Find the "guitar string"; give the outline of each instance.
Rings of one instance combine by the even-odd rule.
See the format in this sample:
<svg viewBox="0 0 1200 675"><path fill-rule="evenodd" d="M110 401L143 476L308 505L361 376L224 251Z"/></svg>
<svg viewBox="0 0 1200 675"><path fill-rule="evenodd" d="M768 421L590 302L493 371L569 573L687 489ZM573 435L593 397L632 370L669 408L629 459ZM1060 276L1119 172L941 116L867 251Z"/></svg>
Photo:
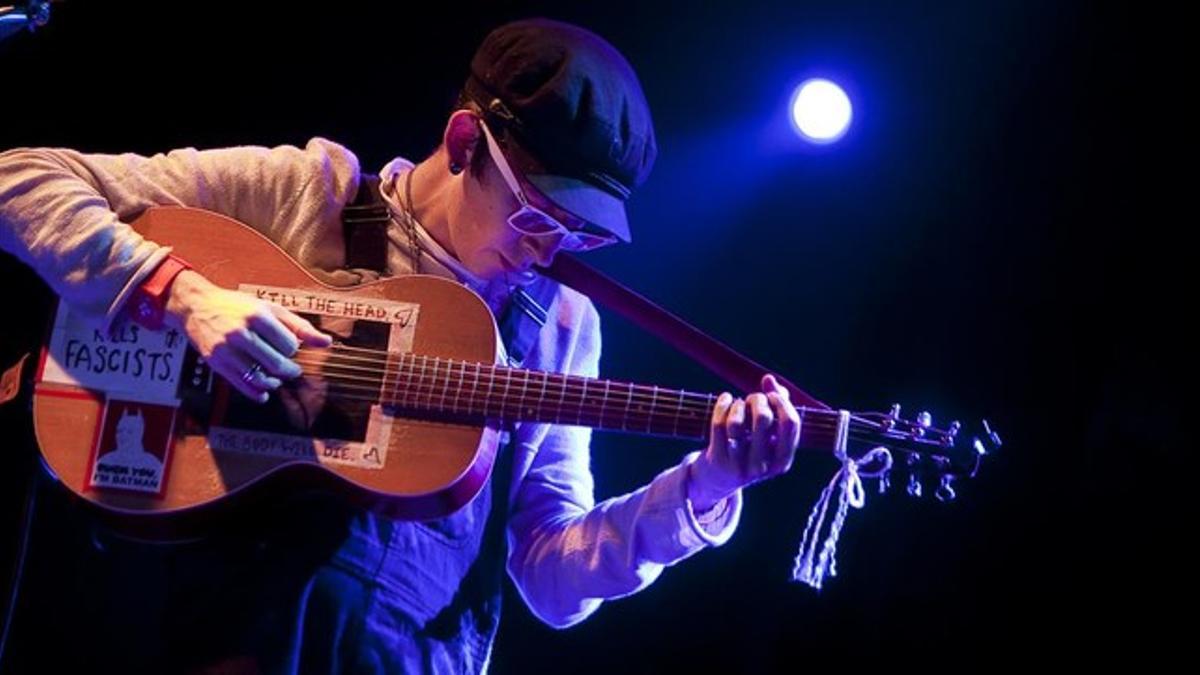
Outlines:
<svg viewBox="0 0 1200 675"><path fill-rule="evenodd" d="M336 358L322 359L318 356L317 360L340 368L373 374L402 372L407 371L421 378L444 376L443 370L456 369L462 375L467 375L467 369L478 369L483 376L494 376L499 384L533 382L535 376L549 377L552 384L556 378L564 378L563 384L571 394L578 390L581 394L585 388L597 387L606 382L611 386L630 387L634 400L653 401L665 395L684 395L691 399L684 404L705 407L710 396L674 389L540 371L524 370L497 365L423 355L376 352L384 358L366 358L349 355L340 355ZM302 349L297 358L308 353L321 354ZM416 364L417 359L422 359L420 365Z"/></svg>
<svg viewBox="0 0 1200 675"><path fill-rule="evenodd" d="M578 385L580 395L584 395L586 387L594 387L602 383L624 387L631 387L634 392L634 400L644 400L655 401L665 395L682 395L692 399L687 405L697 405L701 409L711 410L715 396L674 389L610 380L606 380L541 371L522 370L493 364L486 364L411 353L399 353L347 345L334 345L333 349L348 353L361 353L367 358L358 358L345 354L341 357L344 361L359 360L365 363L376 364L383 363L385 372L404 372L407 362L415 364L416 359L422 359L421 368L410 368L422 378L429 373L429 360L433 360L433 377L440 377L441 364L445 363L448 370L458 364L460 375L465 375L465 368L478 368L482 374L485 369L492 369L508 378L508 382L533 383L532 375L542 375L549 378L563 378L562 384L569 389L574 385ZM881 424L853 414L851 420L872 429L883 429ZM811 413L835 415L834 411L817 408L807 408ZM320 354L329 350L302 349L301 353ZM379 373L377 369L357 368L372 373ZM388 360L396 356L401 357L399 362ZM397 370L387 370L388 365L395 365ZM349 369L354 367L339 364L340 368ZM520 378L519 373L527 373L526 378Z"/></svg>
<svg viewBox="0 0 1200 675"><path fill-rule="evenodd" d="M350 351L365 352L374 356L384 355L383 369L348 366L344 362L357 360L373 364L381 364L379 358L363 359L347 356L332 362L333 366L348 370L357 370L374 374L402 374L406 372L419 378L418 387L424 387L426 378L435 391L441 391L444 385L435 384L433 380L452 377L455 365L461 378L465 376L468 368L477 369L478 376L489 376L489 383L494 382L510 387L515 383L528 389L528 385L538 386L533 376L542 375L545 384L561 385L567 394L577 394L582 397L590 393L589 388L594 389L603 384L620 388L628 387L630 392L625 398L631 403L664 405L661 399L667 397L666 405L681 406L692 411L710 411L715 397L708 394L698 394L681 390L537 371L518 370L500 366L412 354L401 354L401 362L387 361L388 352L351 347ZM853 420L873 428L880 428L880 424L855 416ZM683 398L681 403L668 403L673 398ZM332 359L323 359L321 363L330 364ZM415 361L422 358L422 365L416 366ZM433 360L433 369L429 368L429 360ZM813 408L812 412L829 412ZM555 378L562 378L562 382L555 382ZM441 374L443 363L446 372ZM525 378L520 377L521 372L526 374Z"/></svg>
<svg viewBox="0 0 1200 675"><path fill-rule="evenodd" d="M636 430L642 426L652 427L657 424L661 427L669 425L695 428L698 433L692 436L705 437L709 425L708 417L681 420L666 411L662 413L629 411L633 414L617 417L618 411L612 408L585 407L572 411L561 411L554 423L564 424L561 413L565 412L568 418L574 413L576 424L583 424L590 419L595 419L598 425L626 430ZM473 397L464 411L461 404L458 409L437 408L430 403L422 405L419 401L399 402L396 408L446 412L471 416L478 415L483 417L494 416L504 419L510 416L520 417L521 407L498 404L492 399L485 397ZM340 390L350 389L349 394L335 392L332 398L378 404L378 388L372 387L367 391L362 387L334 383ZM805 419L801 432L806 437L832 436L836 428L836 422L826 423L815 418ZM853 439L865 441L897 440L911 440L904 437L880 437L876 427L869 423L864 430L852 424L852 430L870 432L865 434L852 434ZM805 409L806 415L829 413L818 409ZM488 409L498 406L497 411Z"/></svg>
<svg viewBox="0 0 1200 675"><path fill-rule="evenodd" d="M562 380L510 377L488 378L488 391L481 390L474 381L466 390L443 383L454 377L459 384L465 384L464 372L439 374L438 368L417 370L399 368L385 372L405 382L402 388L400 382L393 383L394 399L402 405L433 409L446 410L446 399L453 397L449 407L454 408L457 401L468 403L491 402L520 409L533 405L593 412L597 409L596 400L600 400L598 409L618 411L624 409L631 414L648 414L654 411L668 419L703 413L705 419L711 415L713 396L672 389L660 389L656 398L620 396L620 391L628 384L608 382L618 387L618 397L601 399L599 385L605 380L587 380L598 384L572 387L570 380ZM332 375L324 369L330 365L326 361L323 368L309 368L305 373L367 395L376 395L384 390L384 380L371 377L356 377L339 374ZM496 383L505 384L509 394L514 394L512 383L521 385L520 401L496 401ZM820 416L807 422L820 425L826 421L821 418L828 416L832 425L834 414L816 409L806 409L812 414ZM489 367L482 365L476 375L487 377ZM639 404L639 409L629 408L628 404L635 401ZM301 365L318 366L322 364L305 361ZM442 402L435 405L434 400L440 393ZM567 398L567 393L577 394L580 398ZM558 401L554 401L556 391L562 393ZM691 402L680 400L681 396L690 397ZM538 383L548 385L539 392ZM539 375L541 371L520 371ZM534 393L538 393L537 401L532 400ZM567 377L551 373L550 377ZM654 404L642 406L646 401Z"/></svg>

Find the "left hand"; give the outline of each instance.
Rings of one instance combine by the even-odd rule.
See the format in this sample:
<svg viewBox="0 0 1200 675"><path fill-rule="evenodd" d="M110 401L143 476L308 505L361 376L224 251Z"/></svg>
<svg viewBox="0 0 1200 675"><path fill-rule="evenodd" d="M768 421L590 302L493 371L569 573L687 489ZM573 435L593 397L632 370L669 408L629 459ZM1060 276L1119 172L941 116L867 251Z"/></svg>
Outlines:
<svg viewBox="0 0 1200 675"><path fill-rule="evenodd" d="M690 466L691 474L688 484L688 496L697 512L706 510L743 487L786 472L790 469L799 443L800 423L798 413L790 401L788 392L771 374L762 378L762 392L749 395L743 401L725 392L718 398L711 421L709 445L695 463ZM747 412L751 420L746 425Z"/></svg>

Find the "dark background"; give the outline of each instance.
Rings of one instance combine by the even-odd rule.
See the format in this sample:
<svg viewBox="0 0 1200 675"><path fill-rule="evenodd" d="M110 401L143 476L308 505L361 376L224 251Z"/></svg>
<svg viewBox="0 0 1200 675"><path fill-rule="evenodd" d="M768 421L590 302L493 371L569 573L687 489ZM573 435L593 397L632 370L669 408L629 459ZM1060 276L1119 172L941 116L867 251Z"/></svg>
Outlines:
<svg viewBox="0 0 1200 675"><path fill-rule="evenodd" d="M636 243L590 256L592 262L838 407L932 411L936 424L989 418L1007 443L952 505L869 491L867 509L852 513L840 542L839 573L820 594L788 580L801 529L834 463L806 456L789 475L749 490L741 529L729 544L670 569L646 592L611 603L579 627L559 632L541 625L510 591L494 661L494 672L798 671L856 663L921 667L983 663L1081 663L1125 656L1157 661L1183 632L1168 616L1186 589L1178 514L1190 479L1182 470L1182 399L1169 396L1163 369L1182 375L1183 362L1168 361L1173 323L1191 307L1173 294L1185 288L1187 249L1165 238L1186 221L1162 206L1159 157L1184 157L1175 90L1157 86L1180 47L1164 31L1175 19L1119 5L1063 2L744 2L456 3L417 11L407 3L261 7L214 3L61 3L47 28L0 42L0 148L50 144L90 151L152 153L184 146L300 144L319 134L353 148L369 171L398 154L419 160L433 149L471 54L488 29L510 19L541 14L582 24L609 38L636 68L656 118L660 155L654 174L629 205ZM610 314L605 314L603 375L708 391L723 384ZM808 74L839 78L855 101L855 123L843 142L815 150L790 136L784 116L791 88ZM593 463L600 499L637 488L690 449L687 445L603 435L594 440ZM31 274L5 258L4 302L16 317L33 314L47 294ZM20 506L21 470L4 475L2 523L15 530ZM11 406L0 414L13 440L27 433L27 415ZM30 329L5 320L5 366ZM16 442L2 450L11 469L28 465L28 451Z"/></svg>

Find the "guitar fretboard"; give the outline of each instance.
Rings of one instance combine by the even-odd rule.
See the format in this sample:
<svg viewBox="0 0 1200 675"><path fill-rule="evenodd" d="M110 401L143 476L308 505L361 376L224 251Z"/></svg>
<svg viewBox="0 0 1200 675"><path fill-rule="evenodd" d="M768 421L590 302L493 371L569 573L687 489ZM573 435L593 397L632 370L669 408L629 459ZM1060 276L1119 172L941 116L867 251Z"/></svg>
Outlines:
<svg viewBox="0 0 1200 675"><path fill-rule="evenodd" d="M592 378L412 354L379 354L373 364L372 399L397 409L434 417L473 423L539 422L696 440L707 440L710 422L717 399L716 395L613 380ZM837 412L821 409L802 408L801 446L812 448L831 448L834 442ZM362 371L363 367L333 361L325 363L325 377L336 383L341 372Z"/></svg>

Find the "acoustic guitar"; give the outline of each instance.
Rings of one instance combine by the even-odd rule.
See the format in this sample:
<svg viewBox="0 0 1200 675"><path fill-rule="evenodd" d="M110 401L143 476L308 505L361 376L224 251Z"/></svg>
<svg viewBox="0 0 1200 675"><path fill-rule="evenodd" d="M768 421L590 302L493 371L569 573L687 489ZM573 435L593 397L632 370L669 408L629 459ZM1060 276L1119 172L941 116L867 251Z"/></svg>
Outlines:
<svg viewBox="0 0 1200 675"><path fill-rule="evenodd" d="M423 520L451 514L478 494L491 471L502 434L514 424L540 422L704 441L716 395L655 386L520 369L497 364L499 345L496 323L483 300L462 285L443 278L418 275L390 278L350 288L325 285L260 233L225 216L189 208L159 207L148 210L132 226L146 238L168 245L214 283L280 304L308 318L337 338L330 349L302 348L296 358L305 374L276 391L263 406L245 399L211 371L181 333L129 325L112 335L60 304L36 372L33 399L34 428L45 465L72 493L122 519L195 519L250 499L270 499L307 487L338 491L355 503L397 518ZM854 414L839 426L838 411L802 408L801 448L828 453L841 442L853 456L882 445L907 457L903 465L913 471L933 471L946 491L955 478L974 475L995 434L962 441L957 422L944 431L932 427L926 417L909 422L895 408L887 413Z"/></svg>

